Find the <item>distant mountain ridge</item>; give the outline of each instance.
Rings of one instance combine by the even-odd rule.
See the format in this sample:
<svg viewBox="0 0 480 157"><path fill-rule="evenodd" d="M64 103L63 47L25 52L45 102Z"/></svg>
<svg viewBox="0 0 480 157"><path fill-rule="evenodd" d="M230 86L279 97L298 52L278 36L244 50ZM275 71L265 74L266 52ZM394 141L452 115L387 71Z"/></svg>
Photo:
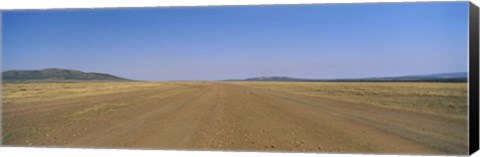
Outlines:
<svg viewBox="0 0 480 157"><path fill-rule="evenodd" d="M11 70L2 72L2 80L6 82L27 82L31 81L38 82L54 82L87 81L133 81L128 79L115 76L110 74L90 72L89 73L76 70L71 70L55 68L48 68L50 69L36 70ZM243 79L237 79L221 80L224 81L259 81L282 82L467 82L468 74L467 72L457 72L455 73L445 73L422 75L412 75L392 77L376 77L368 78L346 79L308 79L279 76L269 77L258 77Z"/></svg>
<svg viewBox="0 0 480 157"><path fill-rule="evenodd" d="M53 68L38 70L12 70L6 71L2 73L2 77L3 81L11 82L35 81L131 81L131 80L123 78L108 74L92 72L88 73L76 70L72 70Z"/></svg>
<svg viewBox="0 0 480 157"><path fill-rule="evenodd" d="M437 74L421 75L411 75L407 76L391 77L368 78L366 79L375 80L390 80L415 81L436 81L434 80L443 81L460 81L464 80L466 82L468 77L468 73L466 72L457 72L455 73L441 73Z"/></svg>
<svg viewBox="0 0 480 157"><path fill-rule="evenodd" d="M457 72L453 73L442 73L438 74L418 75L399 76L395 77L374 77L368 78L346 79L305 79L301 78L283 77L285 76L277 77L279 76L271 77L258 77L243 79L236 79L222 80L225 81L262 81L285 82L467 82L468 74L467 72Z"/></svg>

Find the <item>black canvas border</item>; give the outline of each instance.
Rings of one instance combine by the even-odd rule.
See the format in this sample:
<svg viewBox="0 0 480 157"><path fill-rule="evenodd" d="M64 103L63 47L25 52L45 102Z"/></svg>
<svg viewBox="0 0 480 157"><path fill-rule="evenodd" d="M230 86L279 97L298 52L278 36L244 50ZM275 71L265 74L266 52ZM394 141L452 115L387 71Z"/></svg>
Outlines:
<svg viewBox="0 0 480 157"><path fill-rule="evenodd" d="M474 4L470 1L469 8L469 153L472 154L479 149L479 88L479 8Z"/></svg>

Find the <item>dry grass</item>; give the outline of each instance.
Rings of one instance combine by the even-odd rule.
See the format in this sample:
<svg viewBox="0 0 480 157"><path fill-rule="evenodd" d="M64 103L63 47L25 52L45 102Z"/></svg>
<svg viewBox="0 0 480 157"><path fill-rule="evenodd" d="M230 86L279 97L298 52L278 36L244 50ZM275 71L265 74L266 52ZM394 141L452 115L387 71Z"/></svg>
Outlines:
<svg viewBox="0 0 480 157"><path fill-rule="evenodd" d="M235 84L265 89L274 90L299 94L324 97L328 98L357 103L412 110L455 117L465 117L467 114L467 90L468 88L466 83L358 83L350 82L346 83L322 82L312 83L294 82L290 83L284 82L240 82Z"/></svg>
<svg viewBox="0 0 480 157"><path fill-rule="evenodd" d="M149 96L144 96L133 99L118 99L110 101L107 103L99 103L87 108L75 112L70 115L70 120L87 120L92 116L103 114L108 114L122 108L126 108L139 105L152 104L151 100L161 100L166 97L194 90L200 85L194 82L82 82L68 83L4 83L2 89L3 89L2 94L2 104L7 105L17 105L67 100L74 98L88 98L89 96L93 96L123 92L136 91L141 91L151 89L164 89L182 86L186 88L177 88L173 91L166 91L161 94L157 94Z"/></svg>
<svg viewBox="0 0 480 157"><path fill-rule="evenodd" d="M87 83L4 83L2 89L3 104L8 105L13 104L17 104L48 101L79 97L90 96L102 94L140 90L149 88L170 87L177 86L180 84L167 83L145 82L91 82Z"/></svg>
<svg viewBox="0 0 480 157"><path fill-rule="evenodd" d="M467 114L467 83L352 83L331 83L319 82L315 83L293 82L237 82L234 84L258 88L322 97L357 103L412 110L449 116L458 117L465 117ZM83 97L120 92L142 90L152 88L165 88L189 85L193 89L196 87L194 82L119 82L94 82L89 83L4 83L2 89L3 105L12 105L26 103L32 103L66 99L79 97ZM124 104L142 104L142 102L114 102L118 104L100 104L86 111L79 111L75 117L83 117L91 113L98 113L129 105ZM170 95L176 93L166 93L163 95Z"/></svg>

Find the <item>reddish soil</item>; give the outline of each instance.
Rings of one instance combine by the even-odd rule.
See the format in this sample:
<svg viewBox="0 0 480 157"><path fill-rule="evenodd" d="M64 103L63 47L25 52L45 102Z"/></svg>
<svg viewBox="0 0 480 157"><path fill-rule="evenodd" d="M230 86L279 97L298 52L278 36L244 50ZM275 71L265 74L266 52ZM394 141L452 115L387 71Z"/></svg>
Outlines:
<svg viewBox="0 0 480 157"><path fill-rule="evenodd" d="M467 131L467 120L439 116L411 111L392 109L309 96L252 88L226 83L197 83L173 88L151 89L140 91L124 92L36 103L12 105L3 105L2 111L3 127L2 133L4 145L14 146L116 148L199 150L268 151L289 151L366 153L437 154L466 154L468 150Z"/></svg>

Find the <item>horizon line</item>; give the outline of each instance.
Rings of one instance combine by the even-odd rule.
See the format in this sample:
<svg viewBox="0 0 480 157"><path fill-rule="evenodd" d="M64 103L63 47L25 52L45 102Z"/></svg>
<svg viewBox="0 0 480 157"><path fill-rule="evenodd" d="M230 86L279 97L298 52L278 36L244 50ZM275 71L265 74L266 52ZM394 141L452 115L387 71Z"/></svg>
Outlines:
<svg viewBox="0 0 480 157"><path fill-rule="evenodd" d="M326 80L324 81L333 80L347 80L352 79L350 80L363 79L388 78L389 77L399 77L418 76L437 75L442 74L463 73L467 73L468 75L468 71L443 72L439 73L429 73L417 74L395 75L374 76L362 77L354 77L332 78L307 78L291 76L283 75L277 75L249 77L237 78L232 78L220 79L210 80L206 79L204 80L200 79L196 79L188 80L190 79L180 80L182 79L174 80L148 80L134 79L126 77L120 76L114 74L103 72L85 71L73 69L53 68L45 68L41 69L37 69L39 70L31 69L14 69L2 71L2 74L9 71L38 71L52 69L67 70L74 71L78 71L86 73L96 73L113 75L114 76L136 81L158 82L181 82L202 81L206 82L219 81L240 81L248 79L261 78L286 78L293 79L314 80Z"/></svg>

